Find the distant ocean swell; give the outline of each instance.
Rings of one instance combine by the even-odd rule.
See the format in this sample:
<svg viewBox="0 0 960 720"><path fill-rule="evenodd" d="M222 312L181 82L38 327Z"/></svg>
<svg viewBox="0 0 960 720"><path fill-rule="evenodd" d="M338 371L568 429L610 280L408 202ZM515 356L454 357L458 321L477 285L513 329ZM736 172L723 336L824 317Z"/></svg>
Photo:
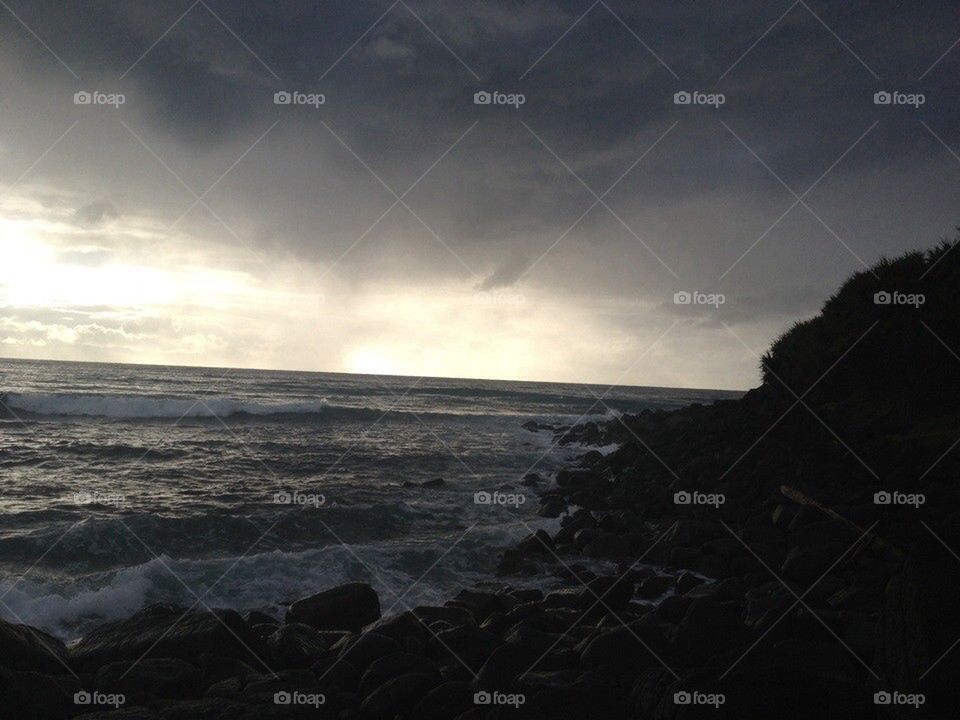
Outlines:
<svg viewBox="0 0 960 720"><path fill-rule="evenodd" d="M301 415L321 413L329 406L326 400L311 400L281 403L264 403L246 402L220 397L207 399L146 396L121 396L86 394L63 394L11 393L0 397L0 402L12 409L36 415L103 417L117 419L134 419L200 417L225 417L242 414L251 415Z"/></svg>

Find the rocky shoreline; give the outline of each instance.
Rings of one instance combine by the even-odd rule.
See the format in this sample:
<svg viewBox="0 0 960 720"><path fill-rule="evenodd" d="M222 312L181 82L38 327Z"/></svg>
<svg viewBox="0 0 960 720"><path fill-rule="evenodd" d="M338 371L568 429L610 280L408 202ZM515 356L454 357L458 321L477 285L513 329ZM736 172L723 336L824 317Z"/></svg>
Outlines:
<svg viewBox="0 0 960 720"><path fill-rule="evenodd" d="M956 318L960 255L945 248L877 266L876 281L862 274L850 280L815 319L788 332L764 358L764 384L742 398L564 428L548 428L557 444L619 445L607 455L592 450L550 479L529 475L521 482L540 493L539 515L561 519L558 532L537 531L502 553L497 576L484 587L464 590L440 607L417 607L383 618L381 600L370 586L354 582L293 602L282 620L259 613L154 605L126 620L101 626L70 647L37 630L0 622L0 718L148 720L288 718L459 720L627 718L953 718L960 699L954 680L960 668L960 574L959 453L960 413L955 407L960 371L939 347L960 341ZM920 290L937 299L918 310L872 305L866 300L908 270L912 277L939 264ZM565 579L565 587L548 593L518 587L520 577L546 571ZM601 576L584 567L583 558L607 560L617 571ZM915 327L918 316L935 336Z"/></svg>

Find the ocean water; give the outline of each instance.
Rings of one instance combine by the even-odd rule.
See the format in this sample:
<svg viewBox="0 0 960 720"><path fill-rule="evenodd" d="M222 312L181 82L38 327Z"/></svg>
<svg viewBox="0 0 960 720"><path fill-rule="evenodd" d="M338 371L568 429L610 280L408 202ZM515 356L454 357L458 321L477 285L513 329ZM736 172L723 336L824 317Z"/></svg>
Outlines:
<svg viewBox="0 0 960 720"><path fill-rule="evenodd" d="M587 448L580 446L554 447L551 432L524 430L524 422L567 424L648 408L670 408L730 395L724 392L626 387L612 388L599 405L590 389L579 385L335 374L0 360L0 618L36 626L68 640L105 621L125 617L152 602L282 612L284 603L343 582L363 579L377 588L385 611L445 600L463 586L492 578L498 553L535 528L557 528L559 522L536 517L537 495L517 482L530 470L546 477ZM507 485L511 504L478 505L474 493ZM442 477L442 487L404 487Z"/></svg>

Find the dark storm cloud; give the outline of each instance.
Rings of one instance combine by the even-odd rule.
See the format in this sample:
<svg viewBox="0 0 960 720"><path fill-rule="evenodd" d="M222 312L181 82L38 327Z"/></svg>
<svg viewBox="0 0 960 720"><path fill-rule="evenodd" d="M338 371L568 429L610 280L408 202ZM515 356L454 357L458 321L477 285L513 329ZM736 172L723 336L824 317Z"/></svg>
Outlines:
<svg viewBox="0 0 960 720"><path fill-rule="evenodd" d="M954 222L940 196L954 160L921 121L953 148L960 146L959 49L928 70L960 33L960 18L953 2L788 3L686 1L650 4L613 0L605 2L328 2L94 2L64 8L56 2L13 2L10 7L83 79L78 83L6 12L0 26L22 72L71 84L123 88L150 132L194 154L210 185L274 121L277 127L208 200L220 215L237 219L242 241L268 251L329 263L345 252L396 199L379 181L401 195L476 122L477 126L404 199L474 272L471 283L489 287L556 278L610 295L653 293L661 302L679 286L665 266L688 282L714 282L813 182L830 172L800 205L725 279L727 293L760 302L792 277L796 247L807 251L807 294L825 291L834 277L878 256L919 241L909 227L950 228ZM465 271L401 205L336 266L358 274L374 271L363 250L377 247L383 267L401 267L413 277ZM282 89L324 93L328 102L318 110L276 107L272 95ZM923 108L876 106L872 98L879 89L925 93ZM521 109L473 105L478 89L525 94ZM725 94L719 109L675 105L678 90ZM916 202L893 224L872 219L892 211L905 177ZM431 259L406 267L410 241L394 231L399 227L436 251ZM598 283L590 261L602 264L610 284ZM755 315L796 309L771 302ZM830 236L836 227L852 253ZM536 260L569 231L544 262Z"/></svg>

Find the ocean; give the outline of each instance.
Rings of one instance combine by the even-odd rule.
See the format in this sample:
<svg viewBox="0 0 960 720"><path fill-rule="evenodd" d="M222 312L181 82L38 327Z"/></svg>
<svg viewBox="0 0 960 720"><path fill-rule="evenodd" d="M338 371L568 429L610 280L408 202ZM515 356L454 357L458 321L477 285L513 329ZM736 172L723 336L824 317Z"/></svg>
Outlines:
<svg viewBox="0 0 960 720"><path fill-rule="evenodd" d="M69 641L105 621L123 618L154 602L283 613L284 603L347 581L369 581L379 592L385 611L445 601L462 587L492 579L500 552L537 528L557 529L560 521L538 517L536 492L518 482L529 471L545 477L589 448L577 445L555 447L551 431L523 428L528 421L554 425L602 419L647 408L671 408L736 395L719 391L653 388L563 384L60 362L0 360L0 619L30 624ZM552 577L526 579L549 587ZM481 492L501 491L490 504ZM440 486L418 486L438 478Z"/></svg>

